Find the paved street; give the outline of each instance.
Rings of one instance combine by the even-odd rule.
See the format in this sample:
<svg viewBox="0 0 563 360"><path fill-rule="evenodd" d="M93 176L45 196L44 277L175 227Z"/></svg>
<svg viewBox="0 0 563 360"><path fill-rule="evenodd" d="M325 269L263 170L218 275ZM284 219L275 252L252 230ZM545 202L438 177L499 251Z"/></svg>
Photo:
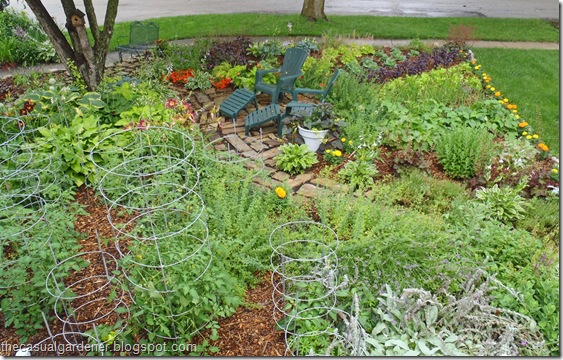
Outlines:
<svg viewBox="0 0 563 360"><path fill-rule="evenodd" d="M538 18L559 19L559 3L553 0L395 0L326 0L325 9L326 14L361 14L383 16L450 17L494 17L517 18ZM299 13L304 0L157 0L120 0L117 17L117 21L143 20L149 18L196 14L257 12L294 13ZM64 13L59 0L43 0L44 5L59 24L64 24ZM93 0L100 22L102 21L107 0ZM24 9L23 0L11 0L12 6ZM74 1L80 9L83 3L78 0Z"/></svg>

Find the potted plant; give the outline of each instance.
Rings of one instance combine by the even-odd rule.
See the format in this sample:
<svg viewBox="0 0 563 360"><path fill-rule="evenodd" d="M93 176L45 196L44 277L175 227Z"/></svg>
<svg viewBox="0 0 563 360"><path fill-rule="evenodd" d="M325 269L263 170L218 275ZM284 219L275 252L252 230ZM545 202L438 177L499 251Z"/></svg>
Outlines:
<svg viewBox="0 0 563 360"><path fill-rule="evenodd" d="M328 103L323 103L314 106L308 115L297 115L292 123L296 125L299 133L308 147L315 153L329 132L334 136L339 137L340 135L340 128L347 125L345 122L337 117L332 104Z"/></svg>

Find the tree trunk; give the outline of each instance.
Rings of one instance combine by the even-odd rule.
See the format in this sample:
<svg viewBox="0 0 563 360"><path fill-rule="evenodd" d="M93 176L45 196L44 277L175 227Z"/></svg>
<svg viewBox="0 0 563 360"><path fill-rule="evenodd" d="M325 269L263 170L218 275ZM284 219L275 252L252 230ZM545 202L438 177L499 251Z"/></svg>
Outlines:
<svg viewBox="0 0 563 360"><path fill-rule="evenodd" d="M103 30L100 29L97 23L92 0L84 0L87 17L94 40L94 46L90 41L87 34L84 14L76 8L73 0L60 0L66 16L66 26L72 43L69 43L40 0L25 0L45 32L49 37L61 61L72 74L71 68L66 61L70 60L77 67L88 89L93 90L98 86L103 76L107 54L115 22L119 0L108 0L104 22Z"/></svg>
<svg viewBox="0 0 563 360"><path fill-rule="evenodd" d="M301 15L312 21L316 21L320 19L325 21L329 21L324 11L325 4L325 0L304 0L303 6L302 8Z"/></svg>

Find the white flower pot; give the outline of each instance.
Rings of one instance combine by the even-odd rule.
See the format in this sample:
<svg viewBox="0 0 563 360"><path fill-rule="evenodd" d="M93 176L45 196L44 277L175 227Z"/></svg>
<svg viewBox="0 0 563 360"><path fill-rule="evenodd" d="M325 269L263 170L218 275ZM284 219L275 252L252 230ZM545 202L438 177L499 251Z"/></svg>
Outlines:
<svg viewBox="0 0 563 360"><path fill-rule="evenodd" d="M305 144L309 147L311 151L316 152L329 130L309 130L299 127L298 128L299 133L304 140Z"/></svg>

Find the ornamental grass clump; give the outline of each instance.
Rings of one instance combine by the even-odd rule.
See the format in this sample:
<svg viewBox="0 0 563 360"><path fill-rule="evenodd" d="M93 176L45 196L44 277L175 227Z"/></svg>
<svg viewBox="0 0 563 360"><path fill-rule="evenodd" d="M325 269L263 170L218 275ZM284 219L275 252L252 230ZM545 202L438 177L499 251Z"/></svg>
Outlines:
<svg viewBox="0 0 563 360"><path fill-rule="evenodd" d="M478 130L467 127L463 127L453 130L444 132L437 142L435 150L440 163L444 167L444 171L453 178L462 179L468 179L474 177L478 170L482 169L489 161L492 156L492 150L494 147L492 140L492 135L485 130Z"/></svg>

